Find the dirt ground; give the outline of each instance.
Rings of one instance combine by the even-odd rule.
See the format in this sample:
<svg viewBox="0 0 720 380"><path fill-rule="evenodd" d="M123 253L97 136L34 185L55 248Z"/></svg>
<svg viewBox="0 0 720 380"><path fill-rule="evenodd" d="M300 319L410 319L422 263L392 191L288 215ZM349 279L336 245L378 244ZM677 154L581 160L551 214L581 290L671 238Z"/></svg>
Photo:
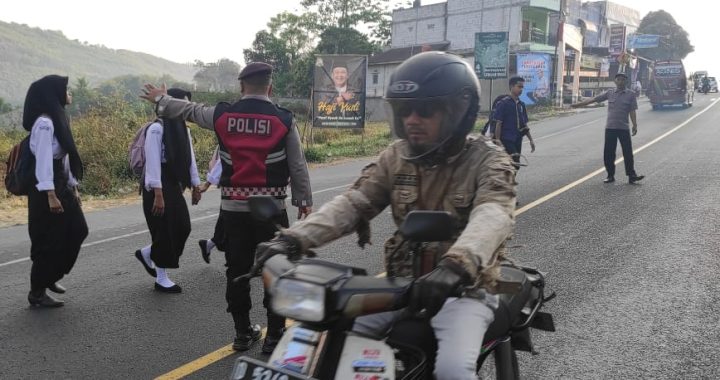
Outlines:
<svg viewBox="0 0 720 380"><path fill-rule="evenodd" d="M0 199L0 228L25 224L27 223L27 197L22 197L13 196ZM84 212L106 209L119 206L140 203L142 199L137 195L133 194L114 198L82 197L82 207Z"/></svg>

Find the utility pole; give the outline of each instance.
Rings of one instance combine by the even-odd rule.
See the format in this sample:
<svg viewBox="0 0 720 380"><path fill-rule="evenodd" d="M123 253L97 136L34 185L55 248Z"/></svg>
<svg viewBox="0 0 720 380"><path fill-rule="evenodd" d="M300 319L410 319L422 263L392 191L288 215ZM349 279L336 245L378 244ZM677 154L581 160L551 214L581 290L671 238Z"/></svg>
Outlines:
<svg viewBox="0 0 720 380"><path fill-rule="evenodd" d="M564 33L564 25L566 18L566 0L560 0L560 6L559 23L558 27L556 51L556 87L555 92L556 106L563 107L563 97L565 58L565 44L563 35Z"/></svg>

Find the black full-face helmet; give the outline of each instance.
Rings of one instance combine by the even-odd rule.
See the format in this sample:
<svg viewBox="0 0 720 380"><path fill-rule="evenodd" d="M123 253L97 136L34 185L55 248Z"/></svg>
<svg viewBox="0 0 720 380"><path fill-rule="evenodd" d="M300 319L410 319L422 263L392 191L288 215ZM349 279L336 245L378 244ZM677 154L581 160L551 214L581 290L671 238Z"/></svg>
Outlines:
<svg viewBox="0 0 720 380"><path fill-rule="evenodd" d="M481 91L478 79L470 65L458 56L442 52L426 52L415 55L404 62L391 74L388 90L385 97L392 110L392 128L398 137L406 139L402 118L411 114L413 110L420 111L424 110L426 115L441 109L444 113L439 141L432 148L422 152L413 152L411 159L417 159L445 154L448 148L464 140L474 126L478 110Z"/></svg>

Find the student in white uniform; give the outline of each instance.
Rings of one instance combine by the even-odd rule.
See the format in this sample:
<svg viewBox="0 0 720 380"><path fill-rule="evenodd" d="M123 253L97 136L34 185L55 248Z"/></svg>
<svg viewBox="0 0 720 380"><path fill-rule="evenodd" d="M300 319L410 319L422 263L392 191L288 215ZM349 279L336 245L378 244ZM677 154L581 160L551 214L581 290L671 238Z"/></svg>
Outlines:
<svg viewBox="0 0 720 380"><path fill-rule="evenodd" d="M183 290L168 277L167 269L179 267L179 260L191 230L190 216L183 192L187 188L192 188L192 204L196 205L201 200L200 182L189 129L183 119L162 118L162 123L156 122L148 127L145 143L145 155L146 159L143 192L143 209L147 224L152 237L152 244L137 250L135 255L145 268L148 273L156 279L154 287L158 291L168 293L179 293ZM190 100L192 93L179 89L169 89L168 94L174 98Z"/></svg>
<svg viewBox="0 0 720 380"><path fill-rule="evenodd" d="M224 253L225 249L225 229L223 224L221 215L218 215L218 218L216 222L213 237L209 239L202 239L198 241L201 250L201 254L204 261L209 264L210 262L210 255L213 249L216 248ZM222 165L219 158L219 152L217 149L211 160L211 169L207 176L206 182L201 187L201 193L207 191L211 185L218 186L222 172Z"/></svg>
<svg viewBox="0 0 720 380"><path fill-rule="evenodd" d="M88 234L88 229L81 206L78 190L78 180L83 179L83 165L74 141L64 107L73 100L68 90L68 78L50 74L31 84L26 96L23 115L23 127L31 133L29 143L31 151L35 158L35 175L37 182L30 190L28 197L28 227L31 243L31 289L27 299L32 306L47 307L56 307L63 306L64 302L47 294L46 289L56 293L65 293L66 289L57 283L64 275L69 274L75 263L82 244Z"/></svg>

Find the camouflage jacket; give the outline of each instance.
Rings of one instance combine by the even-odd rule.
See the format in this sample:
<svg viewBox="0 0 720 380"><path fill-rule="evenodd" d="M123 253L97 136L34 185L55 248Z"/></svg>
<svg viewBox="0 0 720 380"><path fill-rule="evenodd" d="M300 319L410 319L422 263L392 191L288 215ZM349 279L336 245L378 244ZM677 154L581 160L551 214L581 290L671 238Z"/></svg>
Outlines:
<svg viewBox="0 0 720 380"><path fill-rule="evenodd" d="M516 198L515 185L515 171L507 154L484 137L468 139L462 151L442 164L431 167L419 165L406 160L408 146L405 140L397 141L379 155L378 159L364 168L360 177L344 194L337 196L303 221L282 232L299 240L303 250L316 247L353 232L358 232L361 247L370 240L369 221L389 205L396 225L400 225L409 212L415 210L442 210L450 212L457 219L457 231L451 241L423 244L417 252L421 260L411 257L409 244L404 244L397 252L389 256L403 240L397 232L385 242L385 264L389 275L410 277L429 272L441 258L448 257L458 260L476 280L476 285L492 290L499 273L499 262L504 254L504 242L512 236Z"/></svg>

